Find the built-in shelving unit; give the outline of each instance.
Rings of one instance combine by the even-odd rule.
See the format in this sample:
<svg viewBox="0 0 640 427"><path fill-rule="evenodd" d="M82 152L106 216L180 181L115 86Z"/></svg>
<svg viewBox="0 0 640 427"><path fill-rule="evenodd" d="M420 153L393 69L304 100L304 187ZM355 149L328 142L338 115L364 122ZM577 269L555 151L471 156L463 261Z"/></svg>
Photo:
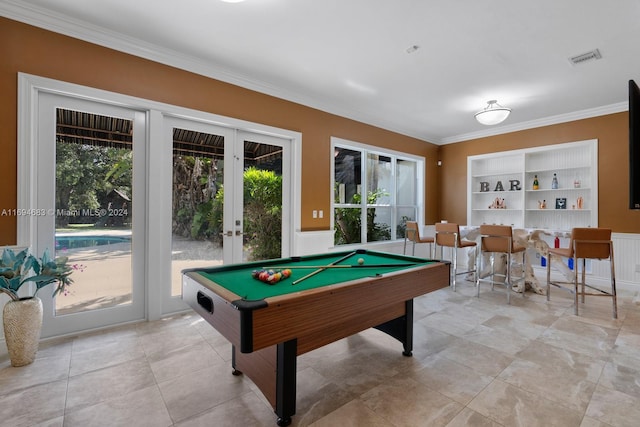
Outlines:
<svg viewBox="0 0 640 427"><path fill-rule="evenodd" d="M468 156L467 221L468 225L493 224L504 224L518 227L560 230L568 230L574 227L598 227L597 162L597 140L583 141L473 156ZM556 189L551 185L555 173L558 184ZM533 182L537 177L539 189L533 189Z"/></svg>

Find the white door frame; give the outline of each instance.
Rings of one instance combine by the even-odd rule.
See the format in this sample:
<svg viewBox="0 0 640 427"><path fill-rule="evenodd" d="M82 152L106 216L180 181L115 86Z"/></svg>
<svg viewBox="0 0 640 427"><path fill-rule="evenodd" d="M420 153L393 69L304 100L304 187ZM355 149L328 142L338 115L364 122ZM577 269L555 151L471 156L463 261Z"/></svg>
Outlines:
<svg viewBox="0 0 640 427"><path fill-rule="evenodd" d="M38 172L31 164L34 142L37 137L37 106L39 93L54 93L132 109L146 113L147 122L147 146L145 162L145 168L153 173L153 179L146 180L146 230L144 284L146 301L145 316L150 321L182 309L180 304L163 305L163 295L158 289L169 289L171 280L165 270L170 264L170 242L162 232L158 232L167 219L162 216L171 215L170 200L162 196L165 188L171 188L171 168L165 167L171 158L171 149L167 148L163 136L164 117L169 116L186 118L244 131L291 140L291 146L289 162L291 175L289 188L283 186L287 193L283 195L283 218L288 217L288 221L283 220L288 236L283 239L283 257L298 253L296 236L300 233L301 215L301 154L302 134L297 132L135 97L23 73L18 73L18 156L17 209L35 208L37 194L33 184ZM17 217L17 247L33 246L33 240L37 233L37 222L27 217ZM86 326L83 330L96 329L102 326Z"/></svg>
<svg viewBox="0 0 640 427"><path fill-rule="evenodd" d="M146 240L145 220L146 204L145 188L146 138L146 113L141 111L56 93L44 92L38 94L36 111L37 133L30 146L31 156L29 164L32 179L30 183L33 199L33 205L46 214L29 217L32 228L29 244L33 253L39 256L47 249L51 252L55 251L56 208L55 204L56 184L56 110L60 108L126 119L133 121L133 189L131 257L132 261L131 271L132 297L131 303L101 309L81 311L64 315L55 315L55 301L52 297L54 286L49 286L38 292L43 302L44 315L42 333L43 337L56 336L78 332L79 328L91 329L144 319L145 315L144 278L145 257L144 244ZM77 286L81 286L82 281L76 278ZM62 294L56 298L65 298Z"/></svg>

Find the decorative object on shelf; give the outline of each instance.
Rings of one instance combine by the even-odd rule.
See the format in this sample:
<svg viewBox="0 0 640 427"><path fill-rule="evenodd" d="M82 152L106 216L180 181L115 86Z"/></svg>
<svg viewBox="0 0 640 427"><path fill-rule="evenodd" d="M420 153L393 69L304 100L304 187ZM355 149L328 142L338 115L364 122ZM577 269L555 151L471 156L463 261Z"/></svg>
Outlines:
<svg viewBox="0 0 640 427"><path fill-rule="evenodd" d="M546 201L547 200L541 200L543 201L538 201L538 205L539 209L546 209L547 206Z"/></svg>
<svg viewBox="0 0 640 427"><path fill-rule="evenodd" d="M491 100L487 102L487 106L482 110L476 113L475 117L478 122L484 125L495 125L503 122L509 115L512 109L504 107L497 103L497 100Z"/></svg>
<svg viewBox="0 0 640 427"><path fill-rule="evenodd" d="M491 209L506 209L506 204L504 198L495 198L495 199L492 204L487 208Z"/></svg>
<svg viewBox="0 0 640 427"><path fill-rule="evenodd" d="M539 188L539 183L537 175L534 175L534 179L532 189L534 190L538 190Z"/></svg>
<svg viewBox="0 0 640 427"><path fill-rule="evenodd" d="M579 178L575 178L574 181L573 186L574 184L574 188L580 188L581 186L581 182Z"/></svg>
<svg viewBox="0 0 640 427"><path fill-rule="evenodd" d="M577 208L579 209L583 209L583 205L584 201L582 196L579 196L577 199Z"/></svg>
<svg viewBox="0 0 640 427"><path fill-rule="evenodd" d="M566 209L566 198L556 198L556 209Z"/></svg>
<svg viewBox="0 0 640 427"><path fill-rule="evenodd" d="M521 191L521 185L520 180L516 179L509 179L509 191ZM480 188L479 192L487 192L491 191L490 182L486 181L479 181ZM505 191L503 186L502 181L498 180L495 187L493 191Z"/></svg>
<svg viewBox="0 0 640 427"><path fill-rule="evenodd" d="M11 299L5 306L3 312L3 320L5 339L12 366L23 366L32 363L37 352L42 324L42 301L35 295L41 288L52 283L57 284L52 296L66 292L67 287L72 283L71 274L78 266L67 265L68 257L51 258L47 249L40 259L29 253L27 248L16 254L12 249L5 248L0 259L0 292L8 295ZM21 286L28 283L33 283L36 288L32 296L19 297L19 293Z"/></svg>
<svg viewBox="0 0 640 427"><path fill-rule="evenodd" d="M558 181L556 173L554 173L553 176L551 186L552 189L558 189Z"/></svg>

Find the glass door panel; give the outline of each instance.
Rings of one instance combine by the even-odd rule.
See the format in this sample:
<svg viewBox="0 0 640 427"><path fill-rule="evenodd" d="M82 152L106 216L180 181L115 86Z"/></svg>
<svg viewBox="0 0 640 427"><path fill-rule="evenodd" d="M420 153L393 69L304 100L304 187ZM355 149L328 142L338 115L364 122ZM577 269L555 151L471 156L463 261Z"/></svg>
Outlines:
<svg viewBox="0 0 640 427"><path fill-rule="evenodd" d="M67 293L51 298L52 287L43 289L39 294L44 307L43 337L66 334L145 318L145 297L146 181L145 176L146 114L135 110L56 94L42 93L38 95L37 133L34 164L37 165L33 190L34 204L45 208L53 214L36 218L31 245L31 250L39 255L48 250L58 256L68 256L76 270L72 275L73 282Z"/></svg>
<svg viewBox="0 0 640 427"><path fill-rule="evenodd" d="M73 276L74 283L64 295L55 299L55 315L61 315L131 304L132 300L132 252L131 248L132 226L133 163L132 136L133 121L119 118L61 108L56 108L55 219L55 256L66 256L77 271Z"/></svg>
<svg viewBox="0 0 640 427"><path fill-rule="evenodd" d="M187 268L219 265L223 263L226 236L223 231L223 223L225 204L224 184L225 180L225 144L230 144L233 137L233 130L186 120L171 119L173 176L172 180L171 281L171 297L181 296L181 271Z"/></svg>
<svg viewBox="0 0 640 427"><path fill-rule="evenodd" d="M283 190L283 150L282 141L276 140L268 144L268 138L262 135L253 135L243 134L244 165L243 170L243 229L242 233L243 239L242 261L252 261L278 258L282 256Z"/></svg>

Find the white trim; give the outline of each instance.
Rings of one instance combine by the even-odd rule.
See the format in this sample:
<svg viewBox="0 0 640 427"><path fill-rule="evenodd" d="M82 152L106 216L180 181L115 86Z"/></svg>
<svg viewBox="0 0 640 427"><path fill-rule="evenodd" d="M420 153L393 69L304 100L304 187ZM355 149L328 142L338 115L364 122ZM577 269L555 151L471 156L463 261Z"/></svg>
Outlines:
<svg viewBox="0 0 640 427"><path fill-rule="evenodd" d="M370 152L401 157L408 159L425 162L426 161L424 157L391 149L378 146L375 146L360 142L354 141L332 136L331 141L332 155L335 145L344 145L350 147L354 147L366 150Z"/></svg>

